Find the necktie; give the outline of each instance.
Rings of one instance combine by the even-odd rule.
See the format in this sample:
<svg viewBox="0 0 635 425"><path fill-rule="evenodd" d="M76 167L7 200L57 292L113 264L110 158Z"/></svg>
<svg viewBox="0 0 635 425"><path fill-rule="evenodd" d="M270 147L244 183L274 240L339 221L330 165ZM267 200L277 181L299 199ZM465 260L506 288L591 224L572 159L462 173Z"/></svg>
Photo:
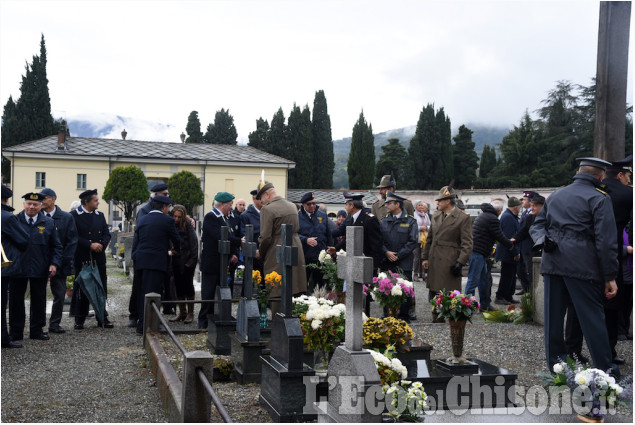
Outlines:
<svg viewBox="0 0 635 425"><path fill-rule="evenodd" d="M29 217L29 225L32 226L33 224L33 218L31 217Z"/></svg>
<svg viewBox="0 0 635 425"><path fill-rule="evenodd" d="M51 215L50 213L46 213L47 217L49 217L50 219Z"/></svg>
<svg viewBox="0 0 635 425"><path fill-rule="evenodd" d="M448 214L447 213L443 213L443 216L442 221L444 221L447 217Z"/></svg>

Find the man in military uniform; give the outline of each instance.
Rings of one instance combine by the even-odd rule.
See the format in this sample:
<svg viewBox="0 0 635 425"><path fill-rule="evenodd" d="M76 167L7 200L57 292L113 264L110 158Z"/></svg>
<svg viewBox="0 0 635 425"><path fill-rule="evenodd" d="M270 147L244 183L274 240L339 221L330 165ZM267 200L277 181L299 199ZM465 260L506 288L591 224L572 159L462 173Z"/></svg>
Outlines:
<svg viewBox="0 0 635 425"><path fill-rule="evenodd" d="M141 276L142 281L138 308L140 313L136 333L142 335L143 330L145 295L152 292L161 294L163 284L167 281L167 267L172 243L172 251L177 253L180 249L180 238L176 228L174 219L167 215L172 201L166 196L158 195L151 199L152 210L140 219L135 230L136 236L133 241L132 256L137 268L142 271Z"/></svg>
<svg viewBox="0 0 635 425"><path fill-rule="evenodd" d="M319 255L322 250L334 245L333 238L328 223L330 220L327 215L318 208L315 201L313 192L306 192L301 199L302 208L298 211L299 223L299 227L298 235L302 243L305 261L306 265L312 264L319 265ZM312 294L315 286L323 286L324 282L322 272L318 269L310 267L306 267L306 272L308 288L308 295Z"/></svg>
<svg viewBox="0 0 635 425"><path fill-rule="evenodd" d="M54 276L62 263L62 248L53 220L40 214L43 196L38 193L28 193L23 196L24 200L24 210L17 215L20 225L28 234L28 245L23 255L19 256L15 266L17 271L11 280L9 289L10 295L9 302L10 316L9 320L10 330L10 336L13 341L22 341L25 323L25 308L24 301L27 285L30 286L30 339L48 340L50 335L42 330L46 323L46 287L47 279Z"/></svg>
<svg viewBox="0 0 635 425"><path fill-rule="evenodd" d="M60 207L56 205L56 194L51 188L45 188L40 193L43 197L41 214L53 219L57 230L58 236L63 247L63 257L62 264L54 276L50 278L50 282L51 292L53 296L53 303L49 320L49 333L63 333L66 331L60 326L63 310L66 291L66 277L73 274L72 264L77 244L77 230L73 219L70 213L63 211Z"/></svg>
<svg viewBox="0 0 635 425"><path fill-rule="evenodd" d="M495 299L495 303L504 305L517 304L517 300L513 299L514 290L516 283L516 273L520 256L520 247L514 246L510 252L500 241L497 243L495 256L496 260L501 262L501 271L499 284ZM502 231L506 238L511 239L520 230L520 226L518 216L521 206L521 201L515 197L510 197L507 203L508 208L503 213L500 218L500 223Z"/></svg>
<svg viewBox="0 0 635 425"><path fill-rule="evenodd" d="M469 215L455 207L456 203L456 193L452 187L449 185L442 188L437 199L437 212L433 214L430 228L422 256L424 269L428 269L428 278L426 283L429 290L429 297L430 301L439 291L444 289L448 291L461 290L462 267L467 264L473 247L472 230L472 223ZM433 312L433 322L444 322L444 317L440 318Z"/></svg>
<svg viewBox="0 0 635 425"><path fill-rule="evenodd" d="M278 196L272 183L261 180L258 184L256 198L262 201L263 205L261 212L261 226L259 240L260 245L259 252L264 261L264 276L274 271L282 273L282 266L276 261L276 246L282 244L281 229L282 224L291 224L293 229L293 245L298 248L298 265L293 268L293 294L297 295L306 291L307 287L304 256L302 244L298 235L299 223L298 211L294 204ZM271 310L274 315L280 311L280 302L281 290L280 286L275 286L271 293Z"/></svg>
<svg viewBox="0 0 635 425"><path fill-rule="evenodd" d="M13 262L9 265L4 264L5 258L3 258L3 265L1 273L2 277L1 281L2 295L1 293L2 307L1 347L6 348L22 348L22 344L12 341L7 329L6 314L9 292L10 280L20 271L16 267L16 262L28 246L28 239L29 235L26 230L22 228L17 217L12 213L14 209L8 205L8 199L12 197L13 191L3 184L1 185L1 200L2 218L1 237L2 249L7 261Z"/></svg>
<svg viewBox="0 0 635 425"><path fill-rule="evenodd" d="M384 175L381 180L379 185L377 186L381 199L372 204L372 214L376 216L379 221L385 218L388 213L385 205L386 201L387 192L394 192L396 189L396 183L394 178L390 175ZM410 217L414 217L414 207L410 201L406 199L403 204L403 209L407 212Z"/></svg>
<svg viewBox="0 0 635 425"><path fill-rule="evenodd" d="M70 212L74 219L78 236L78 243L74 258L75 272L80 272L84 263L94 261L98 269L104 290L107 296L106 249L110 241L111 237L104 215L98 211L99 203L99 198L97 194L97 189L83 191L79 196L81 204L77 209ZM88 314L89 306L88 298L81 293L81 289L76 287L73 293L76 307L74 328L80 330L84 328L85 319ZM103 324L98 322L98 326L108 328L115 327L109 320L107 310Z"/></svg>
<svg viewBox="0 0 635 425"><path fill-rule="evenodd" d="M262 207L261 201L256 198L257 191L253 189L250 193L252 196L252 204L240 215L241 225L241 235L246 235L245 226L249 224L253 225L253 242L255 242L258 250L258 238L260 234L260 211ZM253 259L253 269L263 272L263 263L260 255Z"/></svg>
<svg viewBox="0 0 635 425"><path fill-rule="evenodd" d="M580 158L579 172L573 178L573 184L556 191L549 196L530 230L530 234L537 246L544 246L541 266L545 287L545 352L549 370L568 354L563 335L563 321L567 305L570 300L579 314L580 324L595 367L605 370L613 367L613 373L619 376L619 371L612 361L612 355L606 328L602 298L612 299L617 293L616 277L618 270L616 227L611 199L603 189L601 182L605 174L605 167L611 164L598 158Z"/></svg>
<svg viewBox="0 0 635 425"><path fill-rule="evenodd" d="M215 299L216 289L220 284L221 273L219 243L221 239L221 227L228 227L230 234L234 231L229 221L229 215L232 210L234 196L226 192L218 192L214 199L214 208L204 216L201 242L202 246L200 269L202 273L201 288L201 300L211 300ZM198 325L199 329L207 329L208 325L208 315L214 315L214 304L202 304L198 319ZM229 264L238 262L238 252L235 244L231 244Z"/></svg>
<svg viewBox="0 0 635 425"><path fill-rule="evenodd" d="M520 252L520 259L517 266L517 275L522 287L521 291L514 294L516 295L522 295L527 292L531 292L532 283L531 279L533 263L532 262L532 253L533 243L529 237L522 239L519 244ZM523 212L521 214L520 218L519 229L523 228L528 218L532 216L531 207L531 200L536 196L540 196L537 192L529 190L524 191L521 199Z"/></svg>

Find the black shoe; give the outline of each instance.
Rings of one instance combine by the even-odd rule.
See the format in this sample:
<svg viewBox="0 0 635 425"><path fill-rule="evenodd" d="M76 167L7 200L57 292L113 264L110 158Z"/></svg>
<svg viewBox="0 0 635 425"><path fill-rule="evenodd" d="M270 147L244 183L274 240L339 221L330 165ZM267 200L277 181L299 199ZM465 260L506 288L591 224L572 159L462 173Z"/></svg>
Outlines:
<svg viewBox="0 0 635 425"><path fill-rule="evenodd" d="M128 325L128 327L132 328L136 328L137 326L137 320L135 319L130 319Z"/></svg>
<svg viewBox="0 0 635 425"><path fill-rule="evenodd" d="M75 323L74 325L74 329L76 330L80 330L84 329L84 324L82 323Z"/></svg>
<svg viewBox="0 0 635 425"><path fill-rule="evenodd" d="M44 332L40 334L35 336L30 336L30 339L39 340L49 340L50 338L48 334L49 333Z"/></svg>
<svg viewBox="0 0 635 425"><path fill-rule="evenodd" d="M97 325L98 327L102 327L105 328L110 329L114 328L114 324L107 319L106 319L104 323L98 322Z"/></svg>
<svg viewBox="0 0 635 425"><path fill-rule="evenodd" d="M11 335L10 336L11 340L14 341L19 341L23 340L23 336Z"/></svg>
<svg viewBox="0 0 635 425"><path fill-rule="evenodd" d="M58 326L56 327L49 327L48 331L51 333L62 334L66 332L65 329L62 328Z"/></svg>
<svg viewBox="0 0 635 425"><path fill-rule="evenodd" d="M619 365L625 364L625 358L618 355L614 357L612 361L613 361L614 364Z"/></svg>
<svg viewBox="0 0 635 425"><path fill-rule="evenodd" d="M508 300L507 301L511 304L519 304L519 301L512 298Z"/></svg>
<svg viewBox="0 0 635 425"><path fill-rule="evenodd" d="M95 314L93 313L88 313L86 317L89 317L90 318L95 316Z"/></svg>
<svg viewBox="0 0 635 425"><path fill-rule="evenodd" d="M508 300L497 298L496 297L494 303L496 304L505 305L509 305L511 304Z"/></svg>
<svg viewBox="0 0 635 425"><path fill-rule="evenodd" d="M11 341L4 345L2 345L2 348L23 348L22 344L16 343L18 342Z"/></svg>
<svg viewBox="0 0 635 425"><path fill-rule="evenodd" d="M524 294L524 290L523 292L522 290L518 292L513 295L519 296L522 296Z"/></svg>

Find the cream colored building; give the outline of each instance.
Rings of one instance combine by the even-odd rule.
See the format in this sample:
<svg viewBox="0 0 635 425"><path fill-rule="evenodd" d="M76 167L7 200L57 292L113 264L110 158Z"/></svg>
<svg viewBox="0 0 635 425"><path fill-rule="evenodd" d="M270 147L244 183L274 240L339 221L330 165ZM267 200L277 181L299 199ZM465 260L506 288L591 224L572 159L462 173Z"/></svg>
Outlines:
<svg viewBox="0 0 635 425"><path fill-rule="evenodd" d="M71 204L84 190L97 188L100 198L103 192L111 171L118 166L137 165L144 173L150 186L161 181L166 182L175 173L186 170L191 172L200 179L205 198L204 205L199 208L199 218L212 209L213 198L217 192L226 191L251 203L250 191L255 189L263 169L267 180L272 182L281 196L286 196L287 191L288 169L293 168L296 163L248 146L172 143L76 137L64 137L62 132L59 136L52 136L3 149L2 155L11 160L11 186L15 194L10 202L17 211L22 210L22 195L28 192L38 192L45 187L52 188L58 196L57 203L63 210L68 211ZM102 201L99 208L106 216L108 224L123 219L119 209Z"/></svg>

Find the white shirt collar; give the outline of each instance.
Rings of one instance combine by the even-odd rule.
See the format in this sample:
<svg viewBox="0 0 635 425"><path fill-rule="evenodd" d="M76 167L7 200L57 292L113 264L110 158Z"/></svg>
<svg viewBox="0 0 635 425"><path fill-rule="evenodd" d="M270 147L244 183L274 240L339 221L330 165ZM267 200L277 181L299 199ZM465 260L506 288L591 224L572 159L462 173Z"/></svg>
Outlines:
<svg viewBox="0 0 635 425"><path fill-rule="evenodd" d="M361 209L359 210L354 214L353 214L352 218L353 216L353 222L355 222L361 213L362 211Z"/></svg>
<svg viewBox="0 0 635 425"><path fill-rule="evenodd" d="M47 212L43 210L42 211L44 215L50 214L51 219L55 214L57 210L57 206L54 206L53 210L51 212Z"/></svg>

